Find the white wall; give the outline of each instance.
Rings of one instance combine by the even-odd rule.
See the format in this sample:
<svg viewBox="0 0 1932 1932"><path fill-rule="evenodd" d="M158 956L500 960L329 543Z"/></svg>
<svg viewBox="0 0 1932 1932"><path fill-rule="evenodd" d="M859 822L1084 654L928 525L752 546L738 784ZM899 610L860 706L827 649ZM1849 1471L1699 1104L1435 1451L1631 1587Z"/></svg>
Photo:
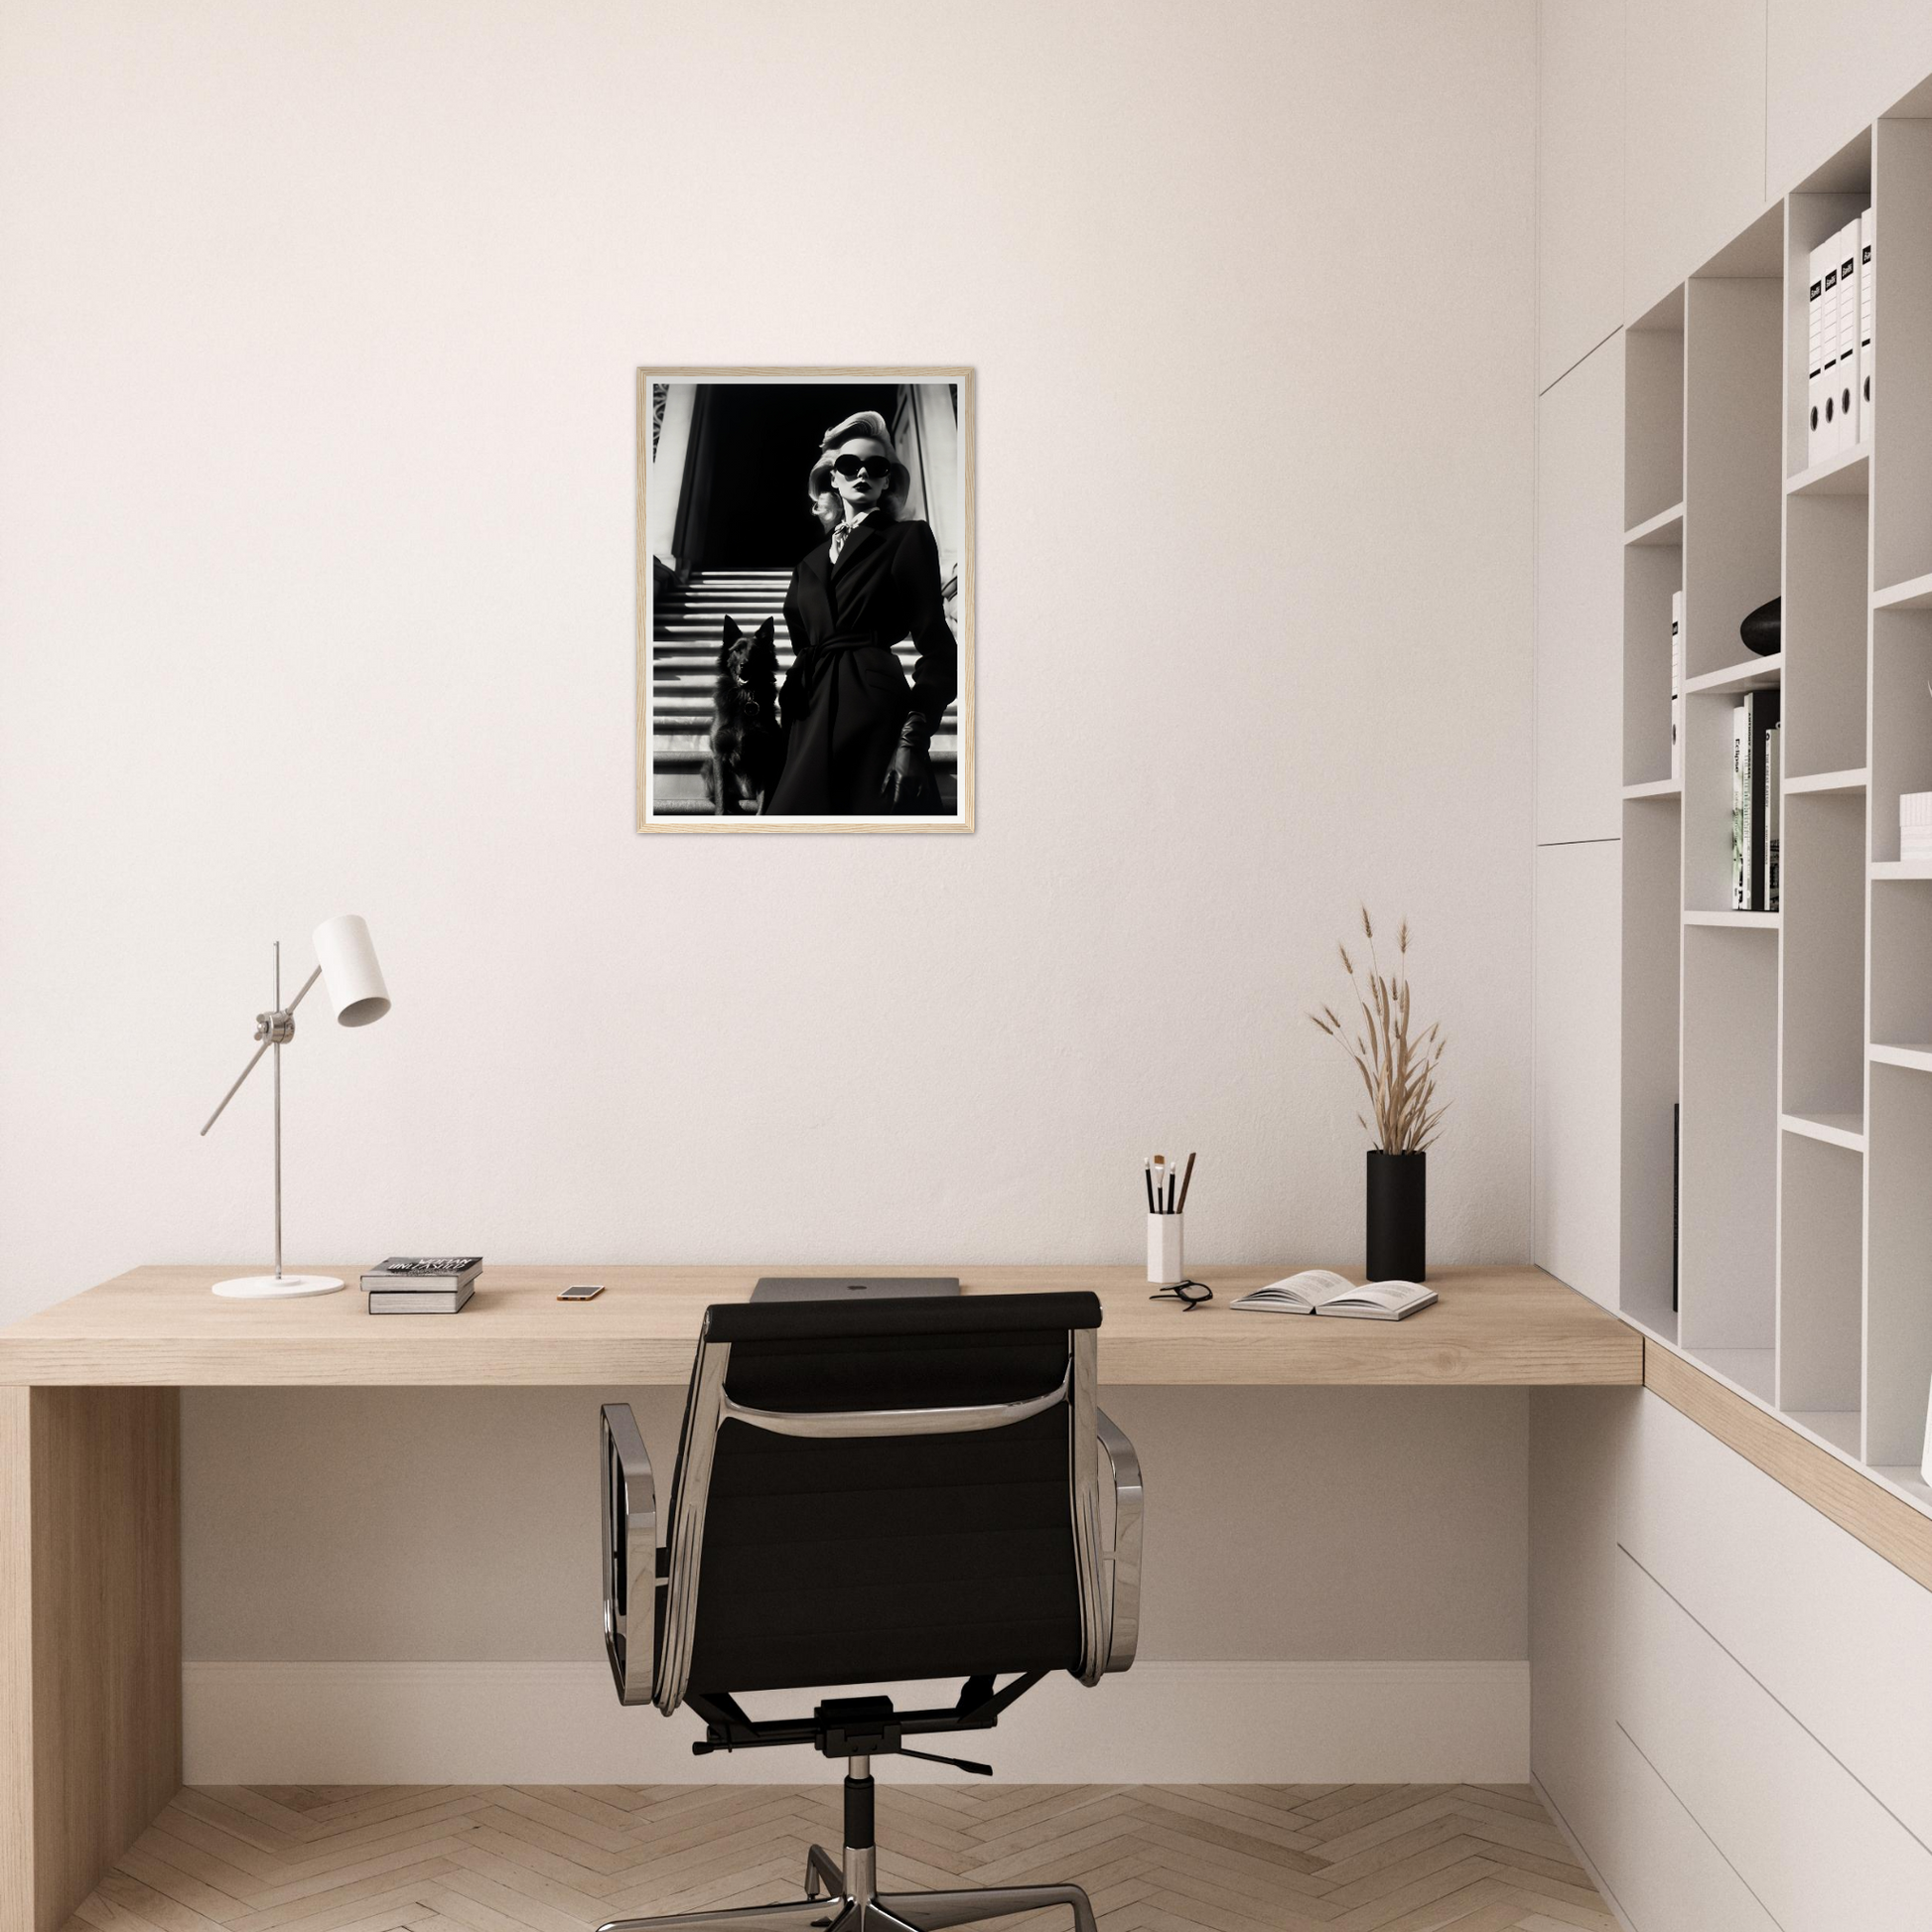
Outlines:
<svg viewBox="0 0 1932 1932"><path fill-rule="evenodd" d="M1195 1253L1214 1257L1360 1253L1360 1154L1351 1071L1306 1022L1358 898L1415 921L1422 1002L1449 1025L1455 1117L1431 1178L1441 1258L1518 1258L1526 1246L1531 37L1527 5L1362 12L1310 6L842 8L838 23L784 6L330 4L17 7L0 61L0 532L7 696L0 733L6 1311L17 1313L146 1258L260 1259L267 1239L265 1087L201 1143L194 1132L241 1062L278 933L303 971L310 925L344 906L369 915L397 1000L390 1020L353 1037L305 1019L289 1060L289 1243L301 1260L467 1246L517 1258L1129 1258L1140 1235L1132 1167L1151 1146L1197 1147ZM967 361L979 369L979 822L972 839L640 840L631 830L633 368L644 361ZM1448 300L1479 257L1492 269L1481 310Z"/></svg>
<svg viewBox="0 0 1932 1932"><path fill-rule="evenodd" d="M1359 900L1414 921L1420 1002L1448 1025L1453 1113L1432 1173L1433 1258L1518 1260L1528 1247L1529 703L1534 34L1529 0L1372 10L1302 5L646 6L609 1L126 7L32 0L0 42L0 1316L13 1316L146 1259L260 1263L268 1246L268 1090L257 1083L205 1142L194 1132L243 1059L276 934L305 972L311 925L342 908L369 916L397 1003L378 1030L345 1035L308 1015L288 1059L288 1232L296 1263L469 1247L514 1259L1129 1260L1140 1238L1132 1166L1153 1146L1199 1148L1190 1259L1359 1257L1361 1149L1352 1071L1306 1021ZM978 371L979 831L969 839L640 840L631 830L634 368L644 362L971 362ZM334 1655L387 1655L352 1525L325 1558L345 1593ZM512 1432L479 1424L468 1442L478 1495L519 1490ZM286 1467L304 1427L269 1403L233 1452ZM238 1567L198 1477L187 1494L193 1562ZM1233 1612L1175 1645L1197 1657L1254 1654ZM1431 1453L1480 1454L1507 1406L1473 1409ZM1521 1658L1521 1567L1480 1644ZM1502 1494L1468 1506L1478 1548L1515 1547ZM1353 1654L1283 1620L1263 1654ZM1232 1535L1237 1505L1200 1478L1197 1521ZM214 1397L189 1405L191 1442L231 1420Z"/></svg>

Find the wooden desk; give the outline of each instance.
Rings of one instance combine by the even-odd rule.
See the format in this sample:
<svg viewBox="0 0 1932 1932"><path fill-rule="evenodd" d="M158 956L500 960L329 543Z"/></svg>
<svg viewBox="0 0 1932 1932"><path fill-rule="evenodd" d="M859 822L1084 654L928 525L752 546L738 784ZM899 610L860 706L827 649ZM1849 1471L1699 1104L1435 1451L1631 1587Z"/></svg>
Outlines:
<svg viewBox="0 0 1932 1932"><path fill-rule="evenodd" d="M458 1318L369 1317L356 1291L279 1304L221 1301L207 1290L231 1270L196 1265L140 1268L0 1331L0 1384L170 1387L219 1385L684 1385L704 1307L747 1298L759 1273L821 1273L793 1263L762 1267L496 1267L484 1269L474 1300ZM934 1267L926 1272L958 1273L967 1293L1092 1289L1105 1304L1098 1359L1103 1383L1225 1385L1395 1384L1529 1385L1641 1383L1641 1340L1634 1330L1536 1268L1445 1269L1432 1276L1440 1304L1401 1323L1241 1313L1228 1304L1289 1268L1210 1268L1217 1300L1188 1313L1173 1303L1150 1302L1143 1270L1105 1267ZM606 1282L606 1294L585 1305L561 1305L554 1297L574 1279ZM360 1270L336 1264L325 1271L354 1282Z"/></svg>
<svg viewBox="0 0 1932 1932"><path fill-rule="evenodd" d="M369 1318L356 1292L284 1303L222 1302L207 1291L232 1268L143 1267L0 1331L0 1932L54 1932L181 1785L179 1389L206 1385L683 1385L704 1306L747 1297L759 1273L822 1272L795 1264L758 1268L505 1267L485 1269L473 1304L458 1317ZM1432 1277L1442 1302L1401 1324L1235 1313L1228 1303L1291 1267L1208 1269L1219 1299L1193 1312L1150 1300L1136 1268L963 1268L938 1265L918 1272L959 1273L967 1292L1092 1288L1105 1304L1098 1366L1104 1384L1515 1386L1641 1384L1644 1354L1638 1333L1534 1268L1447 1269ZM606 1282L606 1295L585 1305L558 1304L558 1289L582 1278ZM359 1269L330 1267L352 1283Z"/></svg>

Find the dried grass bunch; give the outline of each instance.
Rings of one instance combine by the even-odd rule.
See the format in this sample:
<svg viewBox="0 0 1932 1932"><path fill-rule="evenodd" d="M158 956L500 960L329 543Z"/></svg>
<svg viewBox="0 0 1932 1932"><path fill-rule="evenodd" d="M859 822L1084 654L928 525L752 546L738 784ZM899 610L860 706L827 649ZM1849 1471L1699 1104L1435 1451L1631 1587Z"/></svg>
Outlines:
<svg viewBox="0 0 1932 1932"><path fill-rule="evenodd" d="M1412 1037L1411 993L1406 971L1409 931L1406 918L1398 929L1398 962L1392 975L1380 971L1371 917L1364 906L1361 915L1368 956L1365 986L1344 944L1337 947L1361 1015L1353 1030L1326 1004L1310 1017L1318 1030L1339 1041L1357 1065L1367 1090L1374 1121L1357 1116L1380 1150L1394 1155L1424 1151L1437 1137L1448 1102L1437 1100L1437 1076L1446 1042L1438 1022Z"/></svg>

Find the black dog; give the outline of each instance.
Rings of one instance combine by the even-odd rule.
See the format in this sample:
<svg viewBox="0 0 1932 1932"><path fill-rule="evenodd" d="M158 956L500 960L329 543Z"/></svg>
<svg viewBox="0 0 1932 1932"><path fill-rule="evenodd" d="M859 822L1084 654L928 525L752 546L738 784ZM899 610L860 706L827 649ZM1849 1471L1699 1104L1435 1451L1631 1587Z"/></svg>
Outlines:
<svg viewBox="0 0 1932 1932"><path fill-rule="evenodd" d="M773 621L767 618L755 633L744 633L733 618L726 617L718 659L709 742L711 754L703 769L706 793L717 815L737 814L748 807L758 814L774 788L783 765L785 746L778 708L776 651Z"/></svg>

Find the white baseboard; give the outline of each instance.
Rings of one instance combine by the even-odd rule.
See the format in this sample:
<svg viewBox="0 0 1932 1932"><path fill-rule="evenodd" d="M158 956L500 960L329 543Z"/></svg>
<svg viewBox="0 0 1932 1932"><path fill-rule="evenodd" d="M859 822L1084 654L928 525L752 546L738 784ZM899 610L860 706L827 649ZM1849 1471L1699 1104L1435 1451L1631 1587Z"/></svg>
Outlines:
<svg viewBox="0 0 1932 1932"><path fill-rule="evenodd" d="M1524 1782L1529 1776L1529 1663L1448 1662L1144 1663L1089 1690L1060 1675L1038 1686L992 1730L929 1740L934 1748L991 1761L1003 1782ZM698 1721L618 1706L605 1666L587 1663L189 1663L184 1666L186 1779L193 1784L649 1783L809 1782L825 1773L798 1749L691 1756ZM892 1778L957 1778L961 1773L898 1759ZM770 1715L787 1700L773 1696L747 1700L755 1715ZM900 1705L934 1702L928 1685L897 1697Z"/></svg>

